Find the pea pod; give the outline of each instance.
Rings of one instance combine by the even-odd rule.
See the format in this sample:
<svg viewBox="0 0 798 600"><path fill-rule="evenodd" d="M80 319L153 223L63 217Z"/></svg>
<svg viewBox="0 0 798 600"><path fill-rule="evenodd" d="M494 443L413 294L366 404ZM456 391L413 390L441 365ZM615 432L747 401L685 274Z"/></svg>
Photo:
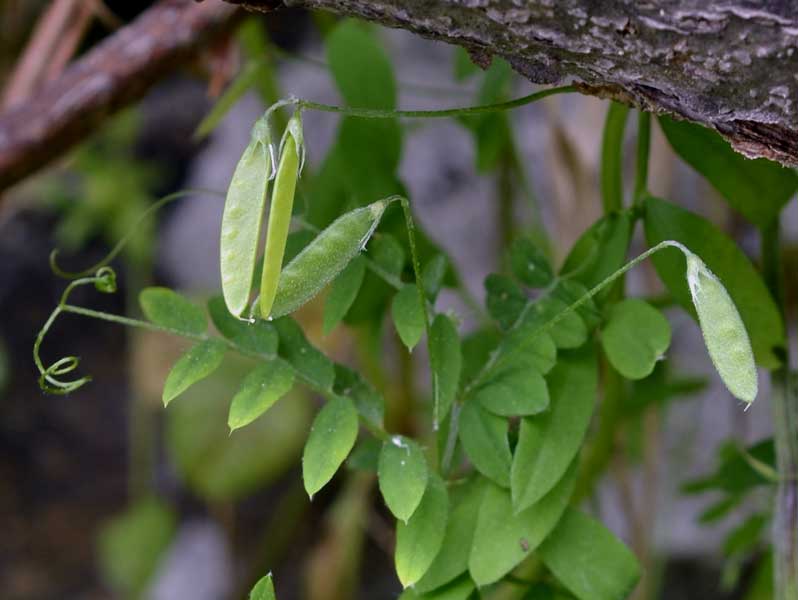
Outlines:
<svg viewBox="0 0 798 600"><path fill-rule="evenodd" d="M687 281L708 352L724 384L735 397L750 404L755 399L758 389L756 368L750 341L741 317L726 289L700 258L691 253L687 255Z"/></svg>
<svg viewBox="0 0 798 600"><path fill-rule="evenodd" d="M228 310L239 318L247 306L254 276L262 216L268 190L268 182L271 177L272 163L268 127L265 121L260 120L253 127L251 141L240 158L235 170L227 193L222 220L220 246L220 266L223 296Z"/></svg>
<svg viewBox="0 0 798 600"><path fill-rule="evenodd" d="M259 302L261 314L266 315L270 314L277 290L290 225L297 179L300 171L300 158L303 146L302 131L299 113L296 113L289 123L281 144L280 159L271 200L263 264Z"/></svg>
<svg viewBox="0 0 798 600"><path fill-rule="evenodd" d="M312 298L343 270L347 265L364 247L376 228L387 206L397 198L393 197L375 202L367 206L353 210L341 216L324 230L289 263L281 273L274 302L268 315L261 313L263 317L277 318L295 311Z"/></svg>

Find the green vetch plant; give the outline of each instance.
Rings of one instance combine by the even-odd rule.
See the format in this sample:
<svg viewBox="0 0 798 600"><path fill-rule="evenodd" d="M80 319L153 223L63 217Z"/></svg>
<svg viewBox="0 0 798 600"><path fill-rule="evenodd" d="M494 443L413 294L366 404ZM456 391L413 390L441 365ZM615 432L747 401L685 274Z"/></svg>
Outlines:
<svg viewBox="0 0 798 600"><path fill-rule="evenodd" d="M322 492L346 463L373 472L386 509L396 518L395 568L406 598L470 598L475 593L498 598L509 585L581 600L621 600L631 593L643 570L632 552L606 528L575 504L592 489L607 463L635 386L656 386L665 400L682 388L662 384L662 366L671 342L671 328L656 302L626 296L624 274L651 258L670 294L696 316L712 362L731 395L749 405L758 394L756 363L769 368L780 365L778 348L785 336L778 309L751 262L720 232L700 218L649 195L646 184L650 117L641 115L637 167L631 205L624 206L621 145L628 109L613 105L608 116L602 154L603 217L578 240L558 270L530 237L521 236L508 245L507 270L487 276L483 321L475 331L462 333L458 315L437 310L439 289L462 287L454 264L414 222L412 206L396 176L399 119L464 118L495 114L575 89L570 86L542 90L511 101L439 110L396 110L391 75L380 52L362 53L374 42L367 33L347 22L331 36L331 65L348 106L334 106L294 97L275 103L257 122L227 190L221 234L222 299L211 300L208 313L219 335L209 333L207 312L175 291L150 287L139 298L147 320L132 319L71 304L73 290L89 285L106 294L115 292L115 275L107 260L71 281L37 337L33 351L43 390L61 394L73 392L90 381L88 376L68 378L78 367L78 357L68 356L46 365L42 357L44 338L61 313L73 314L180 336L196 342L177 361L166 379L162 401L170 406L218 369L226 352L238 353L256 361L232 394L227 423L233 436L266 413L298 384L308 388L326 402L314 418L302 455L303 486L310 499ZM327 290L322 328L327 335L343 322L368 322L375 332L389 317L398 338L410 353L425 337L431 392L419 394L412 418L425 423L413 433L386 420L385 390L356 369L335 362L310 343L294 313ZM339 136L316 174L301 174L305 151L300 115L309 109L342 115ZM752 483L730 490L731 503L766 474L780 486L782 472L744 448L736 454ZM364 93L340 65L345 58L365 62L381 83ZM295 109L278 149L271 148L273 116L284 106ZM275 173L263 261L258 267L258 239L273 169ZM362 161L371 161L367 179L348 169L352 138ZM628 260L634 228L642 222L649 248ZM250 596L258 600L275 598L271 575L258 582ZM370 156L365 148L372 123L384 140ZM761 515L746 531L753 538L769 517ZM598 406L601 416L599 430L590 430ZM308 186L305 207L293 203ZM724 471L709 486L726 484Z"/></svg>

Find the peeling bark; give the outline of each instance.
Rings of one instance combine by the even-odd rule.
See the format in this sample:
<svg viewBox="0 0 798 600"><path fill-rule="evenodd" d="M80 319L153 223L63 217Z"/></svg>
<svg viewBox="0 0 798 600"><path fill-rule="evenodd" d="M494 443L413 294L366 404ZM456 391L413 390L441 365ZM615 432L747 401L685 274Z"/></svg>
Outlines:
<svg viewBox="0 0 798 600"><path fill-rule="evenodd" d="M161 0L132 23L116 32L73 64L58 78L44 85L0 115L0 190L7 188L60 155L95 131L108 116L141 98L149 88L170 72L193 59L211 43L230 31L235 21L236 9L218 0L198 4L192 0Z"/></svg>
<svg viewBox="0 0 798 600"><path fill-rule="evenodd" d="M571 80L582 83L582 91L616 99L655 112L665 112L714 127L740 152L750 157L765 157L792 165L798 164L798 0L733 0L710 2L706 0L456 0L284 0L287 5L328 10L415 32L423 36L460 45L476 53L503 56L520 73L535 83L552 84ZM228 0L252 9L273 7L276 0Z"/></svg>

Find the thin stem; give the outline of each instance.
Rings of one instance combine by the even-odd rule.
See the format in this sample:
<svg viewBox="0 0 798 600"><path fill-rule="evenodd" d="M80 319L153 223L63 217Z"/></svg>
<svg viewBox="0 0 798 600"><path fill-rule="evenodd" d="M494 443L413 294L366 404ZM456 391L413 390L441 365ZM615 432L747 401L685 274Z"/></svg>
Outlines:
<svg viewBox="0 0 798 600"><path fill-rule="evenodd" d="M636 166L633 194L633 204L636 206L640 204L644 198L647 192L647 184L649 160L651 131L651 118L650 114L641 110L638 114L638 124Z"/></svg>
<svg viewBox="0 0 798 600"><path fill-rule="evenodd" d="M789 360L788 343L781 351L781 366L771 373L771 400L775 447L779 480L775 503L773 525L774 571L774 600L791 600L798 597L798 395L789 380ZM783 287L783 271L780 252L780 222L778 217L761 231L763 269L766 282L786 322L786 314Z"/></svg>
<svg viewBox="0 0 798 600"><path fill-rule="evenodd" d="M622 150L624 133L629 108L616 102L612 102L608 110L603 133L600 181L602 200L605 214L623 209L623 171Z"/></svg>
<svg viewBox="0 0 798 600"><path fill-rule="evenodd" d="M284 106L294 105L300 110L306 109L343 114L347 116L373 119L396 118L445 118L467 116L499 112L527 105L552 95L577 92L577 88L573 86L562 86L539 91L510 101L484 105L433 110L402 110L347 107L325 104L298 98L289 98L276 103L265 112L264 117L268 119L272 112Z"/></svg>
<svg viewBox="0 0 798 600"><path fill-rule="evenodd" d="M198 189L181 190L167 195L159 199L142 212L138 219L132 225L127 232L116 244L108 254L97 263L81 271L73 272L63 270L57 263L58 249L54 249L51 253L49 259L51 269L57 276L68 279L88 277L104 266L108 265L123 249L130 239L139 232L139 225L165 205L184 197L194 195L211 195L224 198L224 193L215 190L203 189Z"/></svg>

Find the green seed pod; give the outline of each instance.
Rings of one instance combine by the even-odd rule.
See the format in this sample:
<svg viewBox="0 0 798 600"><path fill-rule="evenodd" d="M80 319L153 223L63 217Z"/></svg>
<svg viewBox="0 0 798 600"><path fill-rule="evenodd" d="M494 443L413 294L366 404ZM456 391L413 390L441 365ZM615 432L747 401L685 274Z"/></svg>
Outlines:
<svg viewBox="0 0 798 600"><path fill-rule="evenodd" d="M228 309L234 315L240 318L247 305L254 277L261 223L272 169L271 150L267 124L260 119L253 127L251 141L243 153L236 167L227 193L222 220L220 246L220 266L223 296Z"/></svg>
<svg viewBox="0 0 798 600"><path fill-rule="evenodd" d="M301 168L300 161L303 150L303 142L300 116L297 112L289 123L281 144L280 162L277 171L271 202L264 255L259 304L261 315L270 315L277 289L290 225L297 179Z"/></svg>
<svg viewBox="0 0 798 600"><path fill-rule="evenodd" d="M739 313L723 284L696 255L689 253L687 257L687 281L698 316L701 329L709 354L721 378L728 389L735 397L750 404L755 399L758 389L757 374L753 354L749 337Z"/></svg>
<svg viewBox="0 0 798 600"><path fill-rule="evenodd" d="M337 276L364 247L376 228L386 207L394 199L384 199L354 210L341 216L324 230L287 265L281 274L274 302L268 315L261 313L264 317L277 318L295 311L318 293L328 283Z"/></svg>

